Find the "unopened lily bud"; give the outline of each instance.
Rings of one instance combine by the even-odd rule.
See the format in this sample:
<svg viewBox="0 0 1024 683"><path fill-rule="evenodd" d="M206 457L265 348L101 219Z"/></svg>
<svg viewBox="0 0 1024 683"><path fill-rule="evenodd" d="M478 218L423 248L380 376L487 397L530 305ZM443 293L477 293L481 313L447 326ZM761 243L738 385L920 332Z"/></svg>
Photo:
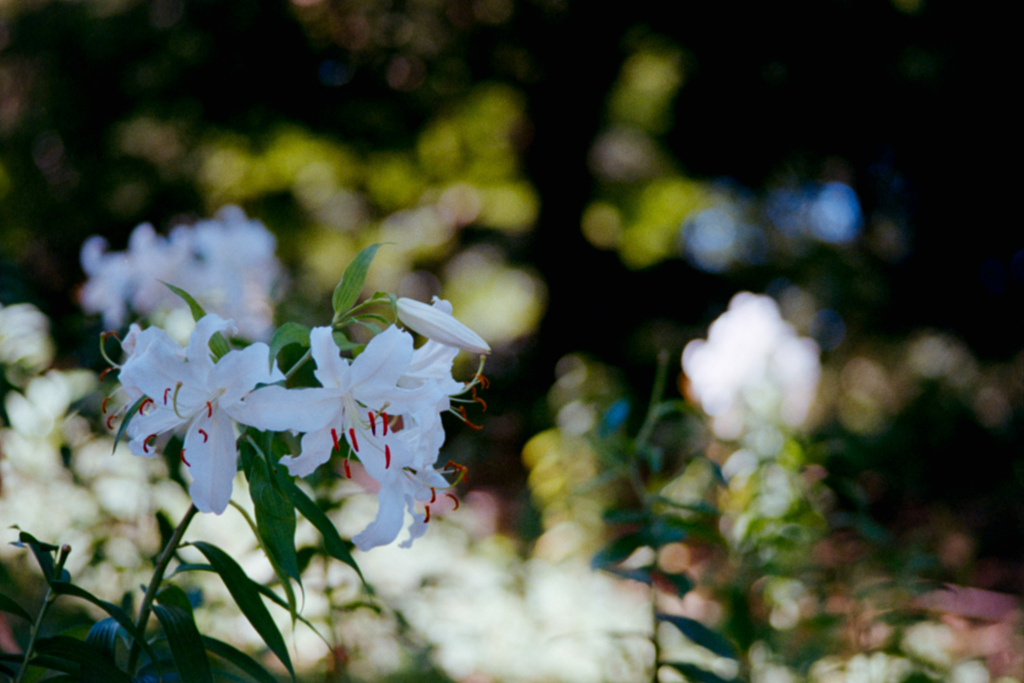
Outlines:
<svg viewBox="0 0 1024 683"><path fill-rule="evenodd" d="M410 329L430 339L443 344L478 354L488 354L491 350L489 345L478 335L451 315L452 305L447 301L434 297L432 305L406 298L398 298L397 303L397 311L399 320Z"/></svg>

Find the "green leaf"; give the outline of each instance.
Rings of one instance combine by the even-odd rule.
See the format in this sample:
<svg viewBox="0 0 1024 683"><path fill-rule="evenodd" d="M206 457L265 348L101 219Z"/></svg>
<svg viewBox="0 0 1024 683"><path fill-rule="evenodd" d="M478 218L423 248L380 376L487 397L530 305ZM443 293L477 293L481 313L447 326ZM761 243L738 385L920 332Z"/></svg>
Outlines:
<svg viewBox="0 0 1024 683"><path fill-rule="evenodd" d="M227 553L210 543L200 541L193 543L206 557L215 570L221 577L236 603L260 636L270 649L286 667L294 680L295 675L283 637L259 595L256 585Z"/></svg>
<svg viewBox="0 0 1024 683"><path fill-rule="evenodd" d="M126 412L124 418L123 418L116 434L112 450L113 452L132 419L137 415L140 407L144 402L150 399L144 395L134 402Z"/></svg>
<svg viewBox="0 0 1024 683"><path fill-rule="evenodd" d="M175 604L168 605L158 604L152 607L165 633L177 671L183 680L192 683L214 683L208 658L199 632L195 624L192 613Z"/></svg>
<svg viewBox="0 0 1024 683"><path fill-rule="evenodd" d="M91 627L85 639L86 644L94 648L111 662L116 662L116 648L120 626L113 618L107 618L98 622ZM105 683L105 677L91 665L82 665L82 682L87 683Z"/></svg>
<svg viewBox="0 0 1024 683"><path fill-rule="evenodd" d="M58 546L38 541L36 538L27 532L19 531L19 542L13 544L22 547L26 544L30 547L39 564L45 578L48 583L54 581L54 558L52 553L59 550Z"/></svg>
<svg viewBox="0 0 1024 683"><path fill-rule="evenodd" d="M0 611L6 612L17 616L31 623L33 620L31 616L15 601L9 597L1 593L0 594Z"/></svg>
<svg viewBox="0 0 1024 683"><path fill-rule="evenodd" d="M185 301L189 307L194 321L197 322L206 315L205 310L188 292L169 283L160 281L175 294Z"/></svg>
<svg viewBox="0 0 1024 683"><path fill-rule="evenodd" d="M245 653L222 641L208 636L202 636L203 644L208 651L232 664L252 678L260 683L277 683L276 679L269 673L255 660Z"/></svg>
<svg viewBox="0 0 1024 683"><path fill-rule="evenodd" d="M350 309L356 302L363 288L371 264L380 244L373 244L360 252L347 267L341 280L333 292L332 301L335 322L341 319L344 313Z"/></svg>
<svg viewBox="0 0 1024 683"><path fill-rule="evenodd" d="M644 531L627 533L613 540L595 554L591 561L591 566L595 569L605 569L615 565L629 557L633 552L639 548L649 545L649 537Z"/></svg>
<svg viewBox="0 0 1024 683"><path fill-rule="evenodd" d="M189 307L192 315L195 322L197 322L207 314L199 303L187 292L177 287L166 282L160 281L174 293L185 301ZM211 350L218 359L222 357L230 351L230 345L221 332L216 332L211 338L209 344Z"/></svg>
<svg viewBox="0 0 1024 683"><path fill-rule="evenodd" d="M736 658L736 649L726 638L695 620L685 617L662 614L658 614L657 618L662 621L666 621L672 624L694 643L709 650L714 653L724 657Z"/></svg>
<svg viewBox="0 0 1024 683"><path fill-rule="evenodd" d="M266 461L262 458L253 458L253 465L248 473L250 488L250 494L254 504L257 527L261 543L274 563L275 561L286 575L301 585L301 576L298 567L295 545L296 519L294 506L275 481L270 479Z"/></svg>
<svg viewBox="0 0 1024 683"><path fill-rule="evenodd" d="M150 658L155 660L155 656L145 639L137 629L133 621L126 612L114 604L101 600L89 592L73 584L62 581L55 581L50 585L54 593L76 597L87 601L102 609L114 619L143 649Z"/></svg>
<svg viewBox="0 0 1024 683"><path fill-rule="evenodd" d="M131 678L118 668L99 651L85 642L65 636L55 636L48 638L43 638L36 642L36 650L40 655L47 656L77 664L80 670L85 670L95 673L95 680L101 680L107 683L131 683ZM58 662L47 660L41 660L46 661L46 665L69 674L76 674L72 667L57 667ZM36 664L35 659L32 664Z"/></svg>
<svg viewBox="0 0 1024 683"><path fill-rule="evenodd" d="M351 566L365 583L364 578L350 551L350 546L342 539L333 523L314 501L308 496L288 477L279 477L283 488L290 497L292 502L301 514L312 523L322 536L325 549L329 555Z"/></svg>
<svg viewBox="0 0 1024 683"><path fill-rule="evenodd" d="M274 363L280 351L285 347L292 344L299 344L305 348L310 347L310 328L297 322L287 322L280 327L275 331L270 344L269 357L269 365L272 369Z"/></svg>
<svg viewBox="0 0 1024 683"><path fill-rule="evenodd" d="M670 667L676 670L688 679L700 683L730 683L737 679L724 679L713 673L690 663L676 662L665 662L661 665Z"/></svg>
<svg viewBox="0 0 1024 683"><path fill-rule="evenodd" d="M664 580L671 585L678 597L681 597L693 589L693 581L684 573L667 573L659 571L655 575Z"/></svg>

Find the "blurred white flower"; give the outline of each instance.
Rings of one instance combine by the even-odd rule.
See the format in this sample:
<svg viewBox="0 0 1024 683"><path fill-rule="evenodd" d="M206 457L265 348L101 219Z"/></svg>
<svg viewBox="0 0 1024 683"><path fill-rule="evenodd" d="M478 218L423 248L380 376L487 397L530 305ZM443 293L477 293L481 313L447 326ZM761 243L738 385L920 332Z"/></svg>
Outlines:
<svg viewBox="0 0 1024 683"><path fill-rule="evenodd" d="M4 366L4 371L8 381L17 386L23 386L28 377L43 371L52 361L54 353L54 345L49 336L49 319L31 304L22 303L6 306L0 305L0 366Z"/></svg>
<svg viewBox="0 0 1024 683"><path fill-rule="evenodd" d="M144 223L134 229L125 252L108 252L107 240L96 235L86 240L81 251L81 265L89 278L80 292L80 302L85 312L102 314L104 326L117 329L124 325L130 311L142 317L185 308L185 303L162 283L167 282L188 291L208 310L234 320L240 335L251 340L266 340L272 332L273 301L283 271L275 255L276 239L259 221L248 219L239 207L229 206L219 211L216 218L200 221L194 226L178 226L167 237L157 234L151 224Z"/></svg>
<svg viewBox="0 0 1024 683"><path fill-rule="evenodd" d="M796 428L803 424L814 399L820 375L819 348L813 340L797 336L792 326L781 318L778 307L772 298L741 292L733 297L727 311L711 324L707 340L694 340L687 345L682 356L682 366L691 383L692 392L703 408L714 420L714 430L721 438L736 438L754 423L780 423Z"/></svg>

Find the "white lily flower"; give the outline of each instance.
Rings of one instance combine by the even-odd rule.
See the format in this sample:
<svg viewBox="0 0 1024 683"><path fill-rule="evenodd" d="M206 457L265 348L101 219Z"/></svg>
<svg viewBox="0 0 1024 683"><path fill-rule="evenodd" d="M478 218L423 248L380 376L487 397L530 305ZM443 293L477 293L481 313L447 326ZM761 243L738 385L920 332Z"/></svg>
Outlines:
<svg viewBox="0 0 1024 683"><path fill-rule="evenodd" d="M451 303L434 296L432 305L406 298L398 298L397 303L397 312L399 320L410 329L430 339L445 345L483 355L491 352L489 345L475 332L452 316L452 308Z"/></svg>
<svg viewBox="0 0 1024 683"><path fill-rule="evenodd" d="M151 442L159 435L183 426L185 430L182 458L189 469L192 480L189 491L197 508L204 512L223 513L230 499L237 458L234 422L241 414L242 399L258 384L273 382L283 378L276 367L272 370L267 368L268 347L263 344L254 344L242 350L231 350L216 363L210 354L209 341L216 332L232 334L234 325L212 314L201 319L190 337L187 347L183 348L164 334L134 328L126 339L131 355L120 371L121 382L130 396L147 397L128 426L129 446L134 454L150 457L156 454Z"/></svg>
<svg viewBox="0 0 1024 683"><path fill-rule="evenodd" d="M327 461L343 440L365 461L359 446L361 441L367 442L379 431L387 431L390 418L405 413L413 413L420 404L436 402L434 386L425 385L409 388L401 388L397 382L409 366L413 353L411 335L392 326L372 339L361 354L351 362L341 357L329 327L314 328L310 335L311 352L317 366L315 375L323 387L291 390L278 386L266 387L250 395L244 402L241 421L264 430L303 432L300 455L283 457L281 461L293 476L306 476Z"/></svg>

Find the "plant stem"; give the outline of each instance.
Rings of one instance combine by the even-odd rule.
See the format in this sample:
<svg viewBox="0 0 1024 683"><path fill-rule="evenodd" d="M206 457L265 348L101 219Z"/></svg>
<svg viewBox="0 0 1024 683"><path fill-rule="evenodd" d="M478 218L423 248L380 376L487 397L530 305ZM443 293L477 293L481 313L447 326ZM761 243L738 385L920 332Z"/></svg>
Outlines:
<svg viewBox="0 0 1024 683"><path fill-rule="evenodd" d="M285 380L290 379L297 371L311 356L311 349L307 349L305 353L288 371L285 375Z"/></svg>
<svg viewBox="0 0 1024 683"><path fill-rule="evenodd" d="M55 566L52 580L48 585L46 594L38 615L31 629L29 642L27 646L22 664L13 683L21 683L29 667L29 662L40 633L42 623L50 606L58 596L52 590L52 581L60 580L67 557L71 551L71 547L65 544L60 548Z"/></svg>
<svg viewBox="0 0 1024 683"><path fill-rule="evenodd" d="M658 354L658 363L650 400L644 422L636 438L637 451L642 449L646 444L659 417L657 408L664 394L666 383L669 357L667 351L663 349Z"/></svg>
<svg viewBox="0 0 1024 683"><path fill-rule="evenodd" d="M140 636L144 637L145 628L151 613L153 603L155 599L170 561L177 550L187 528L194 516L199 512L193 503L189 508L159 557L139 611L136 628ZM133 673L141 648L138 642L133 642L130 651L127 670Z"/></svg>

